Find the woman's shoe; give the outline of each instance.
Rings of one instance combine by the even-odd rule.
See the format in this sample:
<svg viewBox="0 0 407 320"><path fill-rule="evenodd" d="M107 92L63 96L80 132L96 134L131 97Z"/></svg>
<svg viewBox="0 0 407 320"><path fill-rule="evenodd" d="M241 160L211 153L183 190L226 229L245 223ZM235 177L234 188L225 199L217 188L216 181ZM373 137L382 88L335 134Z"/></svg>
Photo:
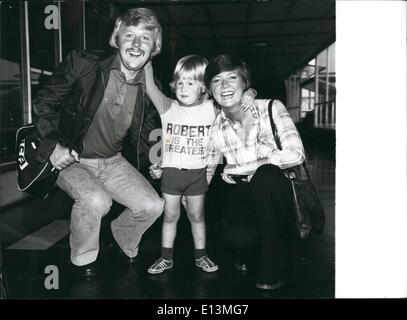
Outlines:
<svg viewBox="0 0 407 320"><path fill-rule="evenodd" d="M236 260L234 265L236 270L244 273L248 271L249 270L247 265L244 263L237 261Z"/></svg>
<svg viewBox="0 0 407 320"><path fill-rule="evenodd" d="M103 272L100 263L97 261L95 261L91 263L86 265L81 266L77 266L73 264L71 264L71 273L74 277L81 278L85 278L101 276Z"/></svg>
<svg viewBox="0 0 407 320"><path fill-rule="evenodd" d="M283 284L284 283L280 280L279 280L272 283L268 283L256 282L256 286L258 289L269 290L274 290L280 288Z"/></svg>

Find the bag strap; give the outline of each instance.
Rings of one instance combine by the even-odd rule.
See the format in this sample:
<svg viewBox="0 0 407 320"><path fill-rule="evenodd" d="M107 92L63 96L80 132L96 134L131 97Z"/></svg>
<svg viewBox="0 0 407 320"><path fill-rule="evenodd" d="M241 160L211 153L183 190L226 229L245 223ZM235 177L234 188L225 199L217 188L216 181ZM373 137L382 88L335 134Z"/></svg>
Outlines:
<svg viewBox="0 0 407 320"><path fill-rule="evenodd" d="M272 107L274 100L275 99L271 99L268 104L268 110L269 118L272 130L273 135L277 146L279 150L283 150L282 149L279 137L278 136L276 127L275 123L273 119L272 112Z"/></svg>
<svg viewBox="0 0 407 320"><path fill-rule="evenodd" d="M281 142L280 141L275 123L273 119L272 112L272 107L274 100L275 99L271 99L269 102L268 107L269 118L272 130L273 135L277 146L279 150L282 150ZM311 180L311 179L306 163L305 159L302 164L303 167L306 173L308 179Z"/></svg>

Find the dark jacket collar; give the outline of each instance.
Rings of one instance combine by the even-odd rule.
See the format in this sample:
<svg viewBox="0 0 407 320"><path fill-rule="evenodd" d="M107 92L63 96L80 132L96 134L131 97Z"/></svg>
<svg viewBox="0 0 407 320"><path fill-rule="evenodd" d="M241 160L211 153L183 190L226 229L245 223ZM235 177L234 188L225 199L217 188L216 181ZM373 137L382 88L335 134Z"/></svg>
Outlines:
<svg viewBox="0 0 407 320"><path fill-rule="evenodd" d="M118 56L117 51L116 53L105 59L100 62L100 67L102 71L104 79L108 79L110 70L113 68L115 62L115 58Z"/></svg>
<svg viewBox="0 0 407 320"><path fill-rule="evenodd" d="M104 79L106 79L105 86L107 85L107 79L109 79L109 74L111 70L116 69L120 71L120 57L118 53L118 51L116 51L116 53L105 59L100 62L100 66L102 70ZM137 75L131 82L133 82L133 84L143 84L145 87L145 79L144 70L142 67Z"/></svg>

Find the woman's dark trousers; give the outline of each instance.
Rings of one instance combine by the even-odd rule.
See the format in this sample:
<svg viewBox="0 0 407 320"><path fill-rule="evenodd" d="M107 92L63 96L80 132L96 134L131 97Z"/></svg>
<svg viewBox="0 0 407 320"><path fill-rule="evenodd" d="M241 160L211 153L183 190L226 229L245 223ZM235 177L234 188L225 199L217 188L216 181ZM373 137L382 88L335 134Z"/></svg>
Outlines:
<svg viewBox="0 0 407 320"><path fill-rule="evenodd" d="M237 255L244 259L254 250L258 250L254 245L259 244L258 282L271 283L282 279L286 253L285 244L287 225L292 207L292 194L291 185L281 169L273 165L264 165L259 167L249 183L237 179L237 184L230 188L225 219L227 230L226 238L233 245Z"/></svg>

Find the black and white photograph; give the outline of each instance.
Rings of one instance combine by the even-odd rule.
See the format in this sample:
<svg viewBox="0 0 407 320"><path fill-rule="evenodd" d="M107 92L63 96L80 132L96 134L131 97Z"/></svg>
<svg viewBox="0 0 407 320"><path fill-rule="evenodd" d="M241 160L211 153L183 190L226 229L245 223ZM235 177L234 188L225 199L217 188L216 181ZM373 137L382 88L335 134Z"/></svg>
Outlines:
<svg viewBox="0 0 407 320"><path fill-rule="evenodd" d="M202 315L246 314L250 301L369 297L369 286L350 291L347 285L363 284L368 273L363 272L361 261L372 262L370 251L390 253L382 258L390 265L393 257L383 241L383 247L372 241L366 252L354 253L374 233L391 242L407 240L406 228L390 229L406 222L405 129L400 135L393 133L398 128L406 128L406 112L385 116L388 111L372 106L372 112L382 111L369 123L369 106L337 103L337 93L355 92L347 78L356 78L362 67L352 75L342 70L353 63L343 60L338 65L337 51L349 59L365 57L355 48L341 46L337 14L343 26L346 25L349 0L133 0L0 1L0 66L1 166L0 256L1 299L109 299L109 300L151 300L164 302L152 313L192 317L194 312ZM387 185L375 179L386 164L376 162L374 153L369 155L376 164L372 169L361 157L370 144L359 117L362 112L366 128L375 128L387 137L390 148L403 148L394 168L403 181ZM383 192L397 190L386 210L393 212L382 218L365 213L360 203L370 203L364 207L381 209L374 201L382 198L363 192L357 196L349 190L369 190L359 187L359 182L374 184ZM404 274L400 279L406 289L394 288L392 281L377 284L385 289L370 291L376 298L407 296L407 280ZM232 300L231 303L203 308L171 307L171 300ZM394 77L394 110L405 102L405 69L401 77ZM397 0L388 9L404 9L404 36L397 54L406 54L406 5ZM389 269L397 275L401 269L407 274L407 255L404 253L399 265ZM375 61L371 68L384 68L389 61ZM377 162L385 153L376 144ZM394 116L394 126L380 123ZM353 159L352 169L340 165ZM358 28L348 29L342 34L357 33ZM352 155L355 143L362 146ZM247 301L248 304L233 304L233 301Z"/></svg>

